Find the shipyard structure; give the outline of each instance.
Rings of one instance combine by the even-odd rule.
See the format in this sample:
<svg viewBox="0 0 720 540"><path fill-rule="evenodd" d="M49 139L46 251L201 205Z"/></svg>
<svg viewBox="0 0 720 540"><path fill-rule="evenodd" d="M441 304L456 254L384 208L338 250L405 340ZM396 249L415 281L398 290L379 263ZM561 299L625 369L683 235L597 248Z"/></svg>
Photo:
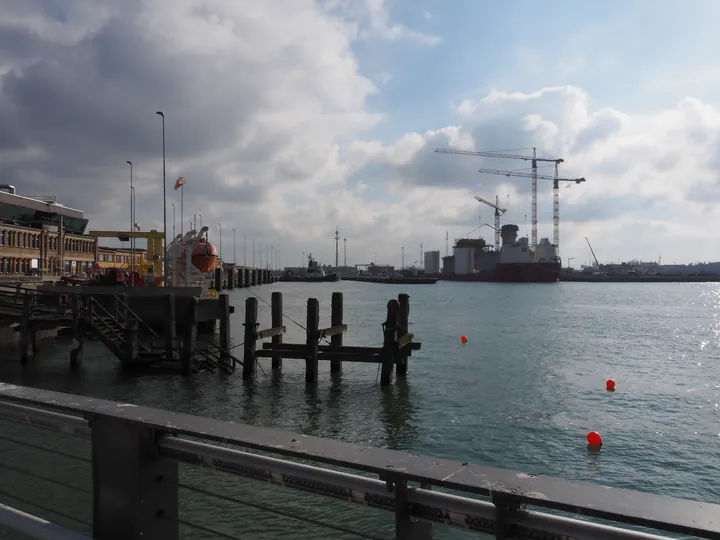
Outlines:
<svg viewBox="0 0 720 540"><path fill-rule="evenodd" d="M453 255L443 257L443 268L438 278L445 280L500 282L558 282L561 272L561 264L556 245L550 243L549 238L541 238L534 251L531 247L527 237L518 238L519 226L507 223L500 228L501 246L499 252L487 244L483 238L466 238L458 239L453 247Z"/></svg>

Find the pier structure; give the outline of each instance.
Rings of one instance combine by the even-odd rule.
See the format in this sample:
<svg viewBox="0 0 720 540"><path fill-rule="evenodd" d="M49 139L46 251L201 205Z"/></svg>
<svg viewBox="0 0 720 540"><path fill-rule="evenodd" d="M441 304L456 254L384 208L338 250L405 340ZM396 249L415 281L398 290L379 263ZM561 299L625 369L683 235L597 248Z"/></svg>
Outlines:
<svg viewBox="0 0 720 540"><path fill-rule="evenodd" d="M260 513L268 512L279 538L310 525L329 537L410 540L429 540L452 529L478 539L490 534L498 539L568 539L669 540L670 535L711 539L720 538L720 505L586 483L386 449L157 409L0 383L0 419L3 423L3 477L18 480L4 482L0 495L0 525L35 539L102 540L180 539L181 531L194 537L245 538L250 527L258 527ZM330 499L353 505L362 525L349 526L335 515ZM228 505L228 516L219 522L206 518L208 505ZM395 516L391 531L384 520L372 517L379 511ZM290 494L300 498L302 505L286 505ZM228 482L224 475L242 477L244 482ZM318 497L328 497L328 504L319 504ZM194 513L188 504L202 505ZM11 450L22 458L10 460ZM184 499L189 492L197 497L193 500Z"/></svg>
<svg viewBox="0 0 720 540"><path fill-rule="evenodd" d="M236 288L245 288L275 283L278 281L278 274L270 269L266 269L250 268L228 263L224 263L224 268L217 268L214 270L212 287L215 291L228 290L232 290Z"/></svg>

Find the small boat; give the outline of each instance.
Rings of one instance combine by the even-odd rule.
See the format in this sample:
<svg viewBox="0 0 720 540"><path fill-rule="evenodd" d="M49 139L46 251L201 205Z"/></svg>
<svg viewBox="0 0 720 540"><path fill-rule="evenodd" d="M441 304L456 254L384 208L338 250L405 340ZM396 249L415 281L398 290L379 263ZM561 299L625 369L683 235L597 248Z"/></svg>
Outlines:
<svg viewBox="0 0 720 540"><path fill-rule="evenodd" d="M340 274L335 272L325 273L315 260L312 258L312 254L309 254L308 259L308 268L304 274L296 274L291 270L286 271L285 274L279 277L278 281L283 282L335 282L340 280Z"/></svg>

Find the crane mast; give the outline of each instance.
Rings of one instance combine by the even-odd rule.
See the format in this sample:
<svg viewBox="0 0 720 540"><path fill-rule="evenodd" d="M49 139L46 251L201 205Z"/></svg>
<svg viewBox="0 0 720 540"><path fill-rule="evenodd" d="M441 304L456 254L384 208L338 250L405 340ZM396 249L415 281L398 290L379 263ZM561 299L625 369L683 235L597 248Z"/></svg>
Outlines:
<svg viewBox="0 0 720 540"><path fill-rule="evenodd" d="M539 177L537 174L537 162L543 162L554 163L556 166L565 161L561 158L537 158L535 148L533 148L532 156L528 156L504 153L500 152L480 152L437 148L435 152L461 155L485 157L513 159L518 159L527 161L531 161L532 172L530 176L532 179L532 195L531 199L532 211L532 229L531 244L534 249L537 245L537 180Z"/></svg>
<svg viewBox="0 0 720 540"><path fill-rule="evenodd" d="M476 195L474 199L487 205L495 209L495 213L494 211L495 224L493 228L495 232L495 250L498 251L500 250L500 214L503 214L507 211L499 206L499 198L496 194L496 201L494 204L491 202L483 198Z"/></svg>

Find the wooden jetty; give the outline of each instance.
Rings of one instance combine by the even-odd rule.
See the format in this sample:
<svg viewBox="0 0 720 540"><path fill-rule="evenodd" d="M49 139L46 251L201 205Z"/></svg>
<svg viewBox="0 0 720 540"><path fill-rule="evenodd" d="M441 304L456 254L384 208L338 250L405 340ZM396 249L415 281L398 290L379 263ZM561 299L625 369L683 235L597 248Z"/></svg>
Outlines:
<svg viewBox="0 0 720 540"><path fill-rule="evenodd" d="M213 287L216 291L225 290L232 290L236 288L244 288L264 285L274 283L278 281L278 276L272 271L268 269L260 269L248 268L231 264L225 264L223 268L215 268L213 275Z"/></svg>
<svg viewBox="0 0 720 540"><path fill-rule="evenodd" d="M330 361L330 373L340 373L343 362L359 362L379 364L381 368L380 385L390 385L394 367L398 377L406 376L408 368L408 360L414 350L420 350L422 344L414 341L414 335L409 332L409 295L401 294L387 303L387 316L383 326L383 342L381 346L343 346L343 336L348 328L343 319L343 292L332 293L330 327L320 328L319 301L314 298L307 299L306 334L306 343L283 343L283 336L286 329L283 323L282 292L273 292L271 299L271 328L258 331L258 299L254 297L247 298L245 307L243 367L243 379L254 379L257 374L258 358L271 358L273 373L281 372L284 358L305 360L305 378L308 383L317 383L319 361ZM257 346L258 342L269 338L273 341L263 343L260 351ZM326 341L325 345L319 344L322 340Z"/></svg>

